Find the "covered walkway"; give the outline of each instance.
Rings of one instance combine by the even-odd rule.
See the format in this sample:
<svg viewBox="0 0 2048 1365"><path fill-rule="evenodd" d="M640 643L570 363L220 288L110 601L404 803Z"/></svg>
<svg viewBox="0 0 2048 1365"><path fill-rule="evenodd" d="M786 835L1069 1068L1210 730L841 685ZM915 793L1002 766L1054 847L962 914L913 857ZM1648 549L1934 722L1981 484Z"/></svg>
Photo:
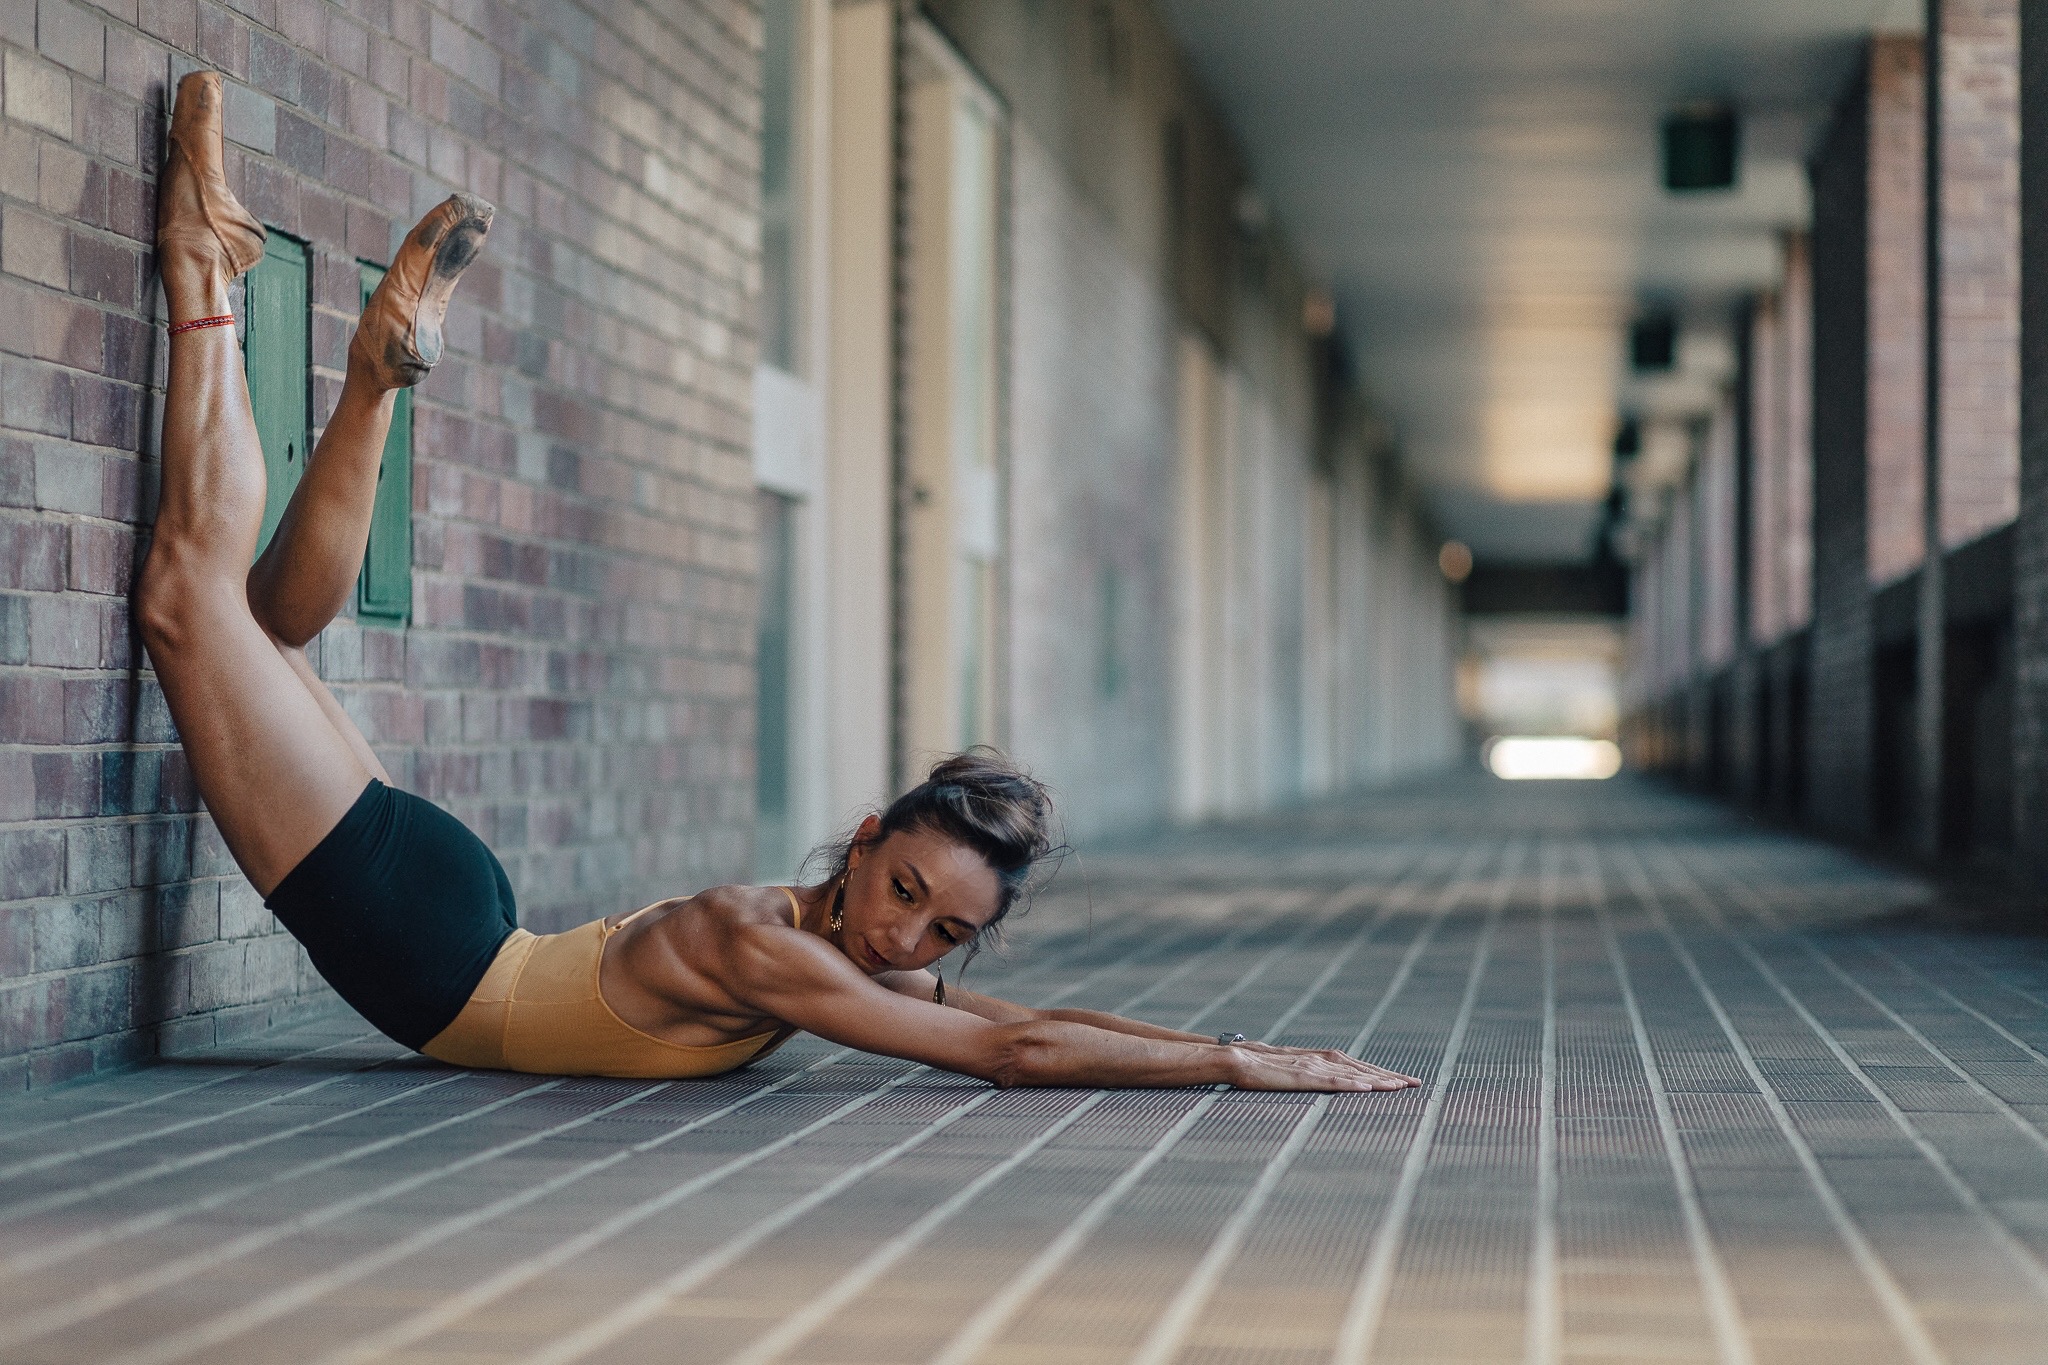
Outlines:
<svg viewBox="0 0 2048 1365"><path fill-rule="evenodd" d="M1004 962L982 962L969 980L1025 1000L1085 1003L1172 1023L1358 1049L1427 1079L1415 1093L1327 1098L1219 1092L1007 1092L804 1040L738 1077L660 1085L457 1073L390 1047L344 1018L140 1071L10 1099L0 1113L0 1357L10 1362L671 1361L953 1361L1687 1360L1824 1363L2040 1360L2048 1322L2048 943L1999 928L1996 911L1639 783L1513 785L1467 779L1084 856L1041 903Z"/></svg>

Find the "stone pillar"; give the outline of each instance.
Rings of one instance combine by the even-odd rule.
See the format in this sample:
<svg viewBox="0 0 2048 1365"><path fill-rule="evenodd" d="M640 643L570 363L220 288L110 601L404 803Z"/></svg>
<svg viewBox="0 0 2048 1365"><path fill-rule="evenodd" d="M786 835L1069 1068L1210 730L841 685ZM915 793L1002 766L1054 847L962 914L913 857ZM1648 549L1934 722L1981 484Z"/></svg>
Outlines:
<svg viewBox="0 0 2048 1365"><path fill-rule="evenodd" d="M1870 143L1870 87L1866 72L1838 107L1811 167L1814 208L1812 243L1813 331L1813 609L1808 717L1807 818L1816 826L1841 835L1866 838L1871 833L1872 614L1867 565L1867 483Z"/></svg>
<svg viewBox="0 0 2048 1365"><path fill-rule="evenodd" d="M2020 266L2020 481L2014 564L2014 590L2016 691L2014 711L2014 845L2019 874L2029 887L2048 890L2048 14L2031 6L2022 10L2019 33L2020 99L2019 181L2021 237Z"/></svg>

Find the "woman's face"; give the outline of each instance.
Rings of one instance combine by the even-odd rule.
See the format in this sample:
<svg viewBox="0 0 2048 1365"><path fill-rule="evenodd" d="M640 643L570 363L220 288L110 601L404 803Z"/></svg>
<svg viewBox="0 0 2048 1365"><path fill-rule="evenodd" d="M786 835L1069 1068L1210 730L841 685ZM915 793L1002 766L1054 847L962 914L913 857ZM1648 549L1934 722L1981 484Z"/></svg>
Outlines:
<svg viewBox="0 0 2048 1365"><path fill-rule="evenodd" d="M841 948L869 975L925 968L969 940L996 915L1001 890L995 873L978 853L937 833L916 829L896 831L878 844L853 849L846 883ZM871 838L873 831L864 823L860 837Z"/></svg>

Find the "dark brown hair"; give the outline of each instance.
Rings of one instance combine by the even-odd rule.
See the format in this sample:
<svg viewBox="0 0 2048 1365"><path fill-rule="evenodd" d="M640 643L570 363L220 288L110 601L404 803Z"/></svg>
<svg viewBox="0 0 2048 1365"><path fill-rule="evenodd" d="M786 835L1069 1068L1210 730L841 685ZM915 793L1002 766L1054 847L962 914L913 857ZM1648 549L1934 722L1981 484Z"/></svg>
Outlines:
<svg viewBox="0 0 2048 1365"><path fill-rule="evenodd" d="M919 830L945 837L978 853L996 875L999 891L998 909L976 938L970 954L1032 887L1035 872L1064 853L1065 845L1056 843L1052 802L1047 788L991 746L978 746L936 762L925 780L900 796L880 813L880 828L872 839L862 840L855 831L814 849L805 865L824 863L831 881L847 872L854 847L873 848L898 831Z"/></svg>

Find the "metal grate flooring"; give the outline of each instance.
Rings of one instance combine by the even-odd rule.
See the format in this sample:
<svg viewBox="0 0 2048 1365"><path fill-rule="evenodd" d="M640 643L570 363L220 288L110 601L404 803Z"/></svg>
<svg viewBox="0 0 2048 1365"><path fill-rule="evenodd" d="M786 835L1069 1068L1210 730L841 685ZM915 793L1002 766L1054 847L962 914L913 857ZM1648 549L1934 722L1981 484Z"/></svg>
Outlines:
<svg viewBox="0 0 2048 1365"><path fill-rule="evenodd" d="M753 1071L709 1081L653 1084L453 1072L365 1034L351 1018L0 1105L0 1359L9 1362L748 1362L1120 1362L1276 1365L1360 1361L2040 1362L2048 1359L2048 940L2009 926L2014 917L1644 785L1508 786L1474 778L1086 855L972 984L1019 998L1124 1010L1163 1022L1356 1048L1428 1080L1402 1095L1319 1097L1206 1091L1008 1092L804 1039Z"/></svg>

